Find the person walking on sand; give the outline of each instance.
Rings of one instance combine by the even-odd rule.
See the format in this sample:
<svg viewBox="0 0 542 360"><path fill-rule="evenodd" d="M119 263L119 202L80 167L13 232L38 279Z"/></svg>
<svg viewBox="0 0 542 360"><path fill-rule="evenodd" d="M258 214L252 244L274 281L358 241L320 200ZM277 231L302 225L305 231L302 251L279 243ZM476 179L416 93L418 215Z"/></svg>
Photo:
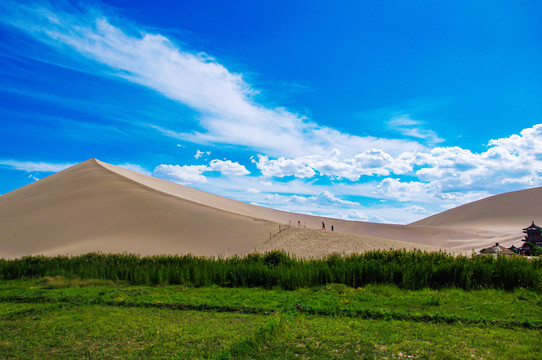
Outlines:
<svg viewBox="0 0 542 360"><path fill-rule="evenodd" d="M334 226L332 224L331 229L332 233L334 230Z"/></svg>
<svg viewBox="0 0 542 360"><path fill-rule="evenodd" d="M322 230L326 230L324 222L322 220Z"/></svg>

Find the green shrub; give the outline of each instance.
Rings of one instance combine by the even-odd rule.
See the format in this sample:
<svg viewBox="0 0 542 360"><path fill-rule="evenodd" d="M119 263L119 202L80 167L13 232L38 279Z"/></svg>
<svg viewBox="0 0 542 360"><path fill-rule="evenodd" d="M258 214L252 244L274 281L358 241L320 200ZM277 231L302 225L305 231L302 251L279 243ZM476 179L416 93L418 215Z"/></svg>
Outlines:
<svg viewBox="0 0 542 360"><path fill-rule="evenodd" d="M140 256L129 254L109 254L91 253L73 257L59 256L55 257L33 256L10 260L0 259L0 279L40 278L61 276L67 278L125 281L132 284L151 284L156 285L175 284L196 286L253 287L293 289L331 284L341 284L351 287L358 287L370 284L392 284L405 289L419 289L427 287L435 289L446 288L476 289L491 288L510 290L521 287L542 292L542 260L519 257L477 257L453 256L443 252L432 252L391 250L387 251L374 251L346 256L334 254L324 258L307 260L294 257L280 251L273 251L262 254L250 254L244 257L235 256L228 258L210 258L185 255Z"/></svg>

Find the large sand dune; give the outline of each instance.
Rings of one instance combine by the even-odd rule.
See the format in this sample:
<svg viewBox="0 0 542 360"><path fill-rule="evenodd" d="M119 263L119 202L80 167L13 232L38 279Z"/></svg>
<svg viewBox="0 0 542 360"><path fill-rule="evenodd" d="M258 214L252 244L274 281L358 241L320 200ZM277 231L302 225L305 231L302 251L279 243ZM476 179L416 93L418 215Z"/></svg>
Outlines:
<svg viewBox="0 0 542 360"><path fill-rule="evenodd" d="M15 257L38 254L77 254L93 251L150 254L170 254L223 255L240 254L256 250L282 249L300 256L321 256L334 251L348 253L378 248L408 248L466 250L475 249L489 245L496 241L518 243L521 236L521 228L527 225L532 217L524 207L514 208L514 219L508 219L505 211L488 215L482 212L491 210L495 205L479 201L475 207L467 207L468 216L452 210L411 225L396 225L346 221L292 213L265 208L229 199L138 173L92 159L0 197L0 257ZM336 232L316 232L323 220L329 226L334 225ZM275 236L279 228L290 222L293 227ZM524 202L523 194L518 201L512 194L506 203ZM542 190L535 189L534 195L541 196ZM298 220L305 226L297 229Z"/></svg>

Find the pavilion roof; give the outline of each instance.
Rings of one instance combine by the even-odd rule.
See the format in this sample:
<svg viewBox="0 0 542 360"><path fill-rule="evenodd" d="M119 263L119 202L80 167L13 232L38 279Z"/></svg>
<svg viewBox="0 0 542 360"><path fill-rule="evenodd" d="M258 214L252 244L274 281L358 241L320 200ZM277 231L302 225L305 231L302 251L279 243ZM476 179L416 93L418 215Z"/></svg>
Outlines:
<svg viewBox="0 0 542 360"><path fill-rule="evenodd" d="M524 231L533 230L538 230L542 231L542 228L534 224L534 220L531 225L528 227L523 229Z"/></svg>

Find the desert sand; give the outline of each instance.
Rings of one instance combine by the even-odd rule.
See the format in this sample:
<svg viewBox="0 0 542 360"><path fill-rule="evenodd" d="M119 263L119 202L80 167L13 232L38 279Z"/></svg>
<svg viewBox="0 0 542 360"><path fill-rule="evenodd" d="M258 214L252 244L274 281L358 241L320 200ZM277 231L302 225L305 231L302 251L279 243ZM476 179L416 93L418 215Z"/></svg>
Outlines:
<svg viewBox="0 0 542 360"><path fill-rule="evenodd" d="M96 251L107 253L127 252L144 255L163 254L188 254L211 256L225 256L278 249L303 257L318 257L335 252L347 254L375 249L409 249L436 250L441 249L453 252L469 251L489 246L498 241L504 245L521 243L521 228L528 226L542 207L531 199L542 197L541 188L500 195L465 205L408 225L379 224L335 219L279 211L237 201L131 171L93 159L84 162L9 193L0 196L0 257L10 258L28 255L73 255ZM322 220L336 228L334 232L320 230ZM290 228L279 233L286 224L292 224ZM297 228L298 220L307 227Z"/></svg>

